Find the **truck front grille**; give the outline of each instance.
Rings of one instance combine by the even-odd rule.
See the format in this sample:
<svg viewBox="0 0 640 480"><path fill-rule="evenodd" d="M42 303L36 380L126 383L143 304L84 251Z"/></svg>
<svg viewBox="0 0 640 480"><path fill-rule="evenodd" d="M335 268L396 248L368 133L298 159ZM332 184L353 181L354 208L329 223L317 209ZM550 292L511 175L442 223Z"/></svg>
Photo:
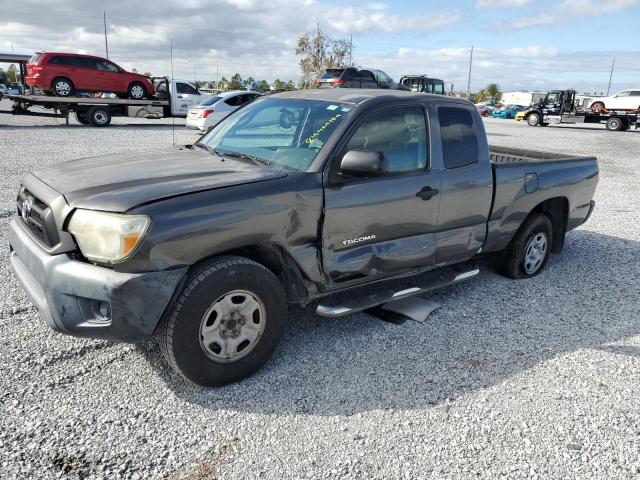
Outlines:
<svg viewBox="0 0 640 480"><path fill-rule="evenodd" d="M19 218L38 241L45 247L50 248L58 244L60 241L59 233L52 213L50 207L43 202L26 189L22 189L17 200L17 211Z"/></svg>

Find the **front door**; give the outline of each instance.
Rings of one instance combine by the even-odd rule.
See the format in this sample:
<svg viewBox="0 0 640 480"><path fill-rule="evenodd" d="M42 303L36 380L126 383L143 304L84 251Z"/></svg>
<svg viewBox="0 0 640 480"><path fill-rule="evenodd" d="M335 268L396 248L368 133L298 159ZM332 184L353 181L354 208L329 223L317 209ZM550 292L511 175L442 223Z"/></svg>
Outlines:
<svg viewBox="0 0 640 480"><path fill-rule="evenodd" d="M335 281L363 276L392 273L409 267L430 266L435 262L437 217L440 198L439 193L441 175L430 171L428 127L424 109L415 107L396 107L382 109L371 114L358 125L335 160L329 180L337 175L341 180L325 186L325 207L322 239L323 265L325 274ZM384 153L390 169L385 175L367 178L339 174L339 162L348 150L370 150Z"/></svg>
<svg viewBox="0 0 640 480"><path fill-rule="evenodd" d="M176 108L174 114L186 116L189 107L197 105L204 97L195 87L188 83L180 82L176 82L176 97L171 99Z"/></svg>

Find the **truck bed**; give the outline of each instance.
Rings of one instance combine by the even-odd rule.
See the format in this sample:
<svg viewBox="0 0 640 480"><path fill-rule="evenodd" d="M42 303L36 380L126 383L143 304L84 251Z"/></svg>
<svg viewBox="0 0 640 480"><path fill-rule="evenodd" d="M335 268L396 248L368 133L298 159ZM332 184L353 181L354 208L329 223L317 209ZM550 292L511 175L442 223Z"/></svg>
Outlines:
<svg viewBox="0 0 640 480"><path fill-rule="evenodd" d="M489 151L490 161L494 164L527 163L543 163L557 161L581 160L585 157L574 157L561 154L531 150L503 147L489 146Z"/></svg>

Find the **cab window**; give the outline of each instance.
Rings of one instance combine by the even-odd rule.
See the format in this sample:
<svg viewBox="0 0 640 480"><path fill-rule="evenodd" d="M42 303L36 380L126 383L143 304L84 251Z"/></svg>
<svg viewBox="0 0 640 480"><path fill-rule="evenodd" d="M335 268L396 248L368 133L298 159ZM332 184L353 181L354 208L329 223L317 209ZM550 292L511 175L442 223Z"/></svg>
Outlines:
<svg viewBox="0 0 640 480"><path fill-rule="evenodd" d="M179 94L190 94L197 95L199 94L197 90L189 84L178 82L176 86L177 92Z"/></svg>
<svg viewBox="0 0 640 480"><path fill-rule="evenodd" d="M425 168L427 164L427 133L425 117L423 110L419 108L394 108L375 113L362 124L358 128L349 141L345 151L354 150L371 150L383 153L388 160L389 172L406 172Z"/></svg>
<svg viewBox="0 0 640 480"><path fill-rule="evenodd" d="M440 126L444 166L448 169L458 168L473 164L478 162L479 148L478 140L471 113L466 109L455 107L439 107L438 112Z"/></svg>

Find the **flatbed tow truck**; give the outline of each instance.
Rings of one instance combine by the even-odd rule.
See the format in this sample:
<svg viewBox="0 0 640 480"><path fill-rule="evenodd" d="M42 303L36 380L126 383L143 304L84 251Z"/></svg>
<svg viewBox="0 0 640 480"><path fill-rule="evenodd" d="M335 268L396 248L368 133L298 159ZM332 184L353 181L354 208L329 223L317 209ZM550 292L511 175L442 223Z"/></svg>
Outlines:
<svg viewBox="0 0 640 480"><path fill-rule="evenodd" d="M608 110L603 108L597 111L589 109L577 109L575 103L576 90L555 90L549 92L541 101L530 106L525 114L525 119L529 126L546 126L550 123L563 124L574 124L583 123L587 124L606 123L607 130L614 131L622 131L629 130L632 126L636 129L640 129L640 110Z"/></svg>
<svg viewBox="0 0 640 480"><path fill-rule="evenodd" d="M13 102L10 110L0 110L0 114L23 115L45 117L64 118L67 125L69 125L69 116L73 112L77 121L82 124L100 127L107 127L114 116L146 118L185 117L189 106L196 104L205 97L192 85L163 77L155 77L154 81L156 92L155 98L137 100L131 99L88 97L62 97L43 95L26 94L22 95L0 95L0 99L7 99ZM32 111L31 107L42 107Z"/></svg>

